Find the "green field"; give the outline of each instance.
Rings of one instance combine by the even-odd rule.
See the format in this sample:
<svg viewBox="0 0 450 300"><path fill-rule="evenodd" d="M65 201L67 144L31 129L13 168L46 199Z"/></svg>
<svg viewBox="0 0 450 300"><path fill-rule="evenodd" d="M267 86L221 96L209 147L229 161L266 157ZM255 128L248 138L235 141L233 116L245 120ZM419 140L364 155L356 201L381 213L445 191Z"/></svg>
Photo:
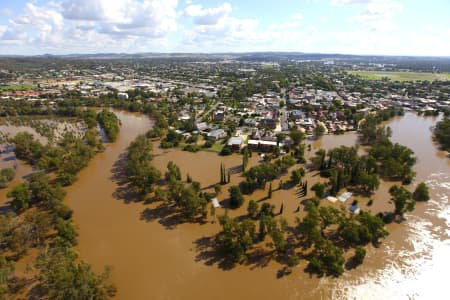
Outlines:
<svg viewBox="0 0 450 300"><path fill-rule="evenodd" d="M420 81L429 80L427 81L439 80L443 81L450 80L450 74L446 73L437 74L435 73L411 72L404 72L382 71L349 71L347 72L354 75L358 75L368 80L380 80L383 78L387 78L394 81L417 81L422 80Z"/></svg>
<svg viewBox="0 0 450 300"><path fill-rule="evenodd" d="M24 91L33 90L34 88L34 86L30 85L16 85L12 86L4 86L0 87L0 92L13 91Z"/></svg>

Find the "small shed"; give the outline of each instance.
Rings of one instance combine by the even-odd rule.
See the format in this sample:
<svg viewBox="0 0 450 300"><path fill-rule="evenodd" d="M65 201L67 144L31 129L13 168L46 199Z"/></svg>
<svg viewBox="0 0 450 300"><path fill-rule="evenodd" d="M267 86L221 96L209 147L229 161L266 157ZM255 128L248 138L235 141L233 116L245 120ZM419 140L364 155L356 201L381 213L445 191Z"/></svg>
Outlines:
<svg viewBox="0 0 450 300"><path fill-rule="evenodd" d="M328 196L326 199L331 202L333 203L337 202L338 199L337 198L332 196Z"/></svg>
<svg viewBox="0 0 450 300"><path fill-rule="evenodd" d="M356 203L355 205L351 205L349 208L350 211L355 214L359 214L360 213L360 209Z"/></svg>
<svg viewBox="0 0 450 300"><path fill-rule="evenodd" d="M212 201L212 206L213 204L214 208L220 208L221 206L217 198L214 198L210 201Z"/></svg>

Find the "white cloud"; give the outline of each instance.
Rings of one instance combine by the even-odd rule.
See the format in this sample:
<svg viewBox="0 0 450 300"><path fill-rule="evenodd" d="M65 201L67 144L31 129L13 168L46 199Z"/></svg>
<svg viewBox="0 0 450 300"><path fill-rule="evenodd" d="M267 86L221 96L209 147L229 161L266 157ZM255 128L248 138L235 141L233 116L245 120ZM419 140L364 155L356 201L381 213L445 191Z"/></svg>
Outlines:
<svg viewBox="0 0 450 300"><path fill-rule="evenodd" d="M47 51L59 53L75 52L122 51L129 51L143 47L167 47L167 36L177 29L177 0L117 0L113 1L101 0L73 0L75 1L51 2L44 6L40 6L31 2L26 4L22 13L10 20L8 25L0 29L0 52L12 50L4 46L12 41L26 45L29 51Z"/></svg>
<svg viewBox="0 0 450 300"><path fill-rule="evenodd" d="M400 3L387 0L385 1L374 1L368 4L365 9L361 13L351 19L359 21L364 21L388 19L392 19L395 15L403 10L403 5Z"/></svg>
<svg viewBox="0 0 450 300"><path fill-rule="evenodd" d="M193 49L203 51L206 49L209 51L218 51L220 49L231 49L237 45L250 43L258 26L259 21L252 19L240 19L231 17L232 7L230 3L225 3L219 6L210 8L205 8L200 5L191 5L186 8L183 13L184 17L192 19L193 23L192 28L185 29L181 47L185 49Z"/></svg>
<svg viewBox="0 0 450 300"><path fill-rule="evenodd" d="M375 1L366 5L364 10L362 10L359 14L352 17L348 20L352 23L359 23L362 27L371 32L377 31L381 32L385 32L385 34L390 34L393 29L398 29L395 17L403 11L403 5L398 2L387 0L381 0Z"/></svg>
<svg viewBox="0 0 450 300"><path fill-rule="evenodd" d="M10 16L14 13L13 10L12 10L8 8L3 8L5 9L0 10L0 13L5 16Z"/></svg>
<svg viewBox="0 0 450 300"><path fill-rule="evenodd" d="M46 7L40 7L31 3L27 3L23 13L11 21L11 25L6 33L4 34L3 39L8 39L25 40L26 37L30 43L47 43L51 44L60 42L63 40L64 30L64 19L62 15L55 10L49 9ZM29 32L35 32L32 36Z"/></svg>
<svg viewBox="0 0 450 300"><path fill-rule="evenodd" d="M302 24L301 20L303 19L303 15L299 14L301 13L297 13L293 15L292 14L291 20L279 23L275 23L269 24L268 29L271 30L276 30L281 31L285 30L294 29L300 27Z"/></svg>
<svg viewBox="0 0 450 300"><path fill-rule="evenodd" d="M75 21L96 21L100 33L119 36L144 36L158 38L162 37L177 29L177 16L176 9L178 4L178 0L146 0L142 1L132 0L117 0L113 1L107 0L79 0L71 1L67 0L62 3L62 13L67 19Z"/></svg>
<svg viewBox="0 0 450 300"><path fill-rule="evenodd" d="M299 13L295 13L292 17L293 20L298 20L296 21L301 20L303 19L303 15Z"/></svg>
<svg viewBox="0 0 450 300"><path fill-rule="evenodd" d="M332 0L331 2L333 5L337 5L358 4L365 4L376 1L377 0Z"/></svg>
<svg viewBox="0 0 450 300"><path fill-rule="evenodd" d="M120 0L119 1L97 0L64 0L61 5L62 9L62 13L66 19L79 20L104 21L108 20L123 19L123 13L126 7L128 1L124 1Z"/></svg>
<svg viewBox="0 0 450 300"><path fill-rule="evenodd" d="M290 17L267 24L256 19L235 17L232 5L226 2L212 7L197 5L185 0L186 8L180 9L176 0L62 0L39 5L37 1L31 0L20 13L15 12L7 24L0 25L0 53L5 54L66 53L175 51L206 52L286 51L368 54L412 54L441 55L450 53L450 45L447 41L450 34L449 29L441 26L436 28L424 28L410 33L402 31L398 25L396 16L404 11L400 0L328 0L338 10L348 9L348 5L356 5L356 14L348 19L351 28L347 30L332 27L326 28L322 25L334 25L325 18L321 17L307 23L301 14L293 11ZM184 22L179 23L180 17Z"/></svg>
<svg viewBox="0 0 450 300"><path fill-rule="evenodd" d="M187 7L185 9L184 15L188 17L192 17L195 25L215 25L219 23L223 18L228 17L232 11L232 7L230 3L225 3L217 7L211 8L204 8L200 5L190 5Z"/></svg>
<svg viewBox="0 0 450 300"><path fill-rule="evenodd" d="M27 36L26 32L21 31L16 28L10 27L5 27L7 28L3 28L1 38L2 41L19 41L24 40Z"/></svg>

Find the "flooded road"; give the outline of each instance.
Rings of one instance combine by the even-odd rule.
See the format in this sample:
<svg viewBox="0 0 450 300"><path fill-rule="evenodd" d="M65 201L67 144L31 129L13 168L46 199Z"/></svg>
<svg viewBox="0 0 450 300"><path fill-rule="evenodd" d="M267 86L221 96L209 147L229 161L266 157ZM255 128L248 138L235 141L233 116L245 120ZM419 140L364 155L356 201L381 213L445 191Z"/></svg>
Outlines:
<svg viewBox="0 0 450 300"><path fill-rule="evenodd" d="M78 181L67 189L66 201L74 211L74 220L78 228L80 257L100 272L107 264L113 267L112 278L118 289L117 299L343 299L379 299L381 294L385 299L432 299L445 294L445 275L450 265L445 256L450 252L450 244L448 240L450 216L450 206L448 202L450 193L450 163L444 152L438 152L432 143L430 128L438 119L418 117L410 113L389 123L393 130L393 140L412 148L418 157L416 166L417 182L424 181L429 184L432 199L427 203L419 203L415 211L407 216L408 220L401 224L389 225L390 235L378 249L369 247L366 260L362 266L346 273L339 279L310 277L303 270L306 264L303 260L290 276L277 279L277 271L282 267L273 260L265 262L254 262L228 269L206 251L202 251L204 240L218 232L219 225L209 221L205 224L174 224L169 222L158 203L144 204L127 197L117 180L120 158L125 154L127 146L139 134L145 133L151 126L151 121L143 115L115 111L122 123L121 131L116 142L107 146L105 152L96 155L89 165L78 174ZM221 162L233 170L238 170L242 161L242 156L221 157L214 153L206 152L193 153L154 148L154 164L164 173L168 161L172 160L180 166L184 179L188 172L193 179L201 182L203 188L218 183ZM330 148L342 145L350 146L358 140L354 133L340 136L326 136L321 140L313 142L312 154L319 147ZM294 210L297 206L292 190L275 191L270 202L278 206L284 202L286 212ZM382 185L378 197L386 202L388 185ZM265 196L266 191L258 191L246 199L258 199ZM218 199L223 200L229 195L224 185ZM233 174L231 178L232 184L237 184L241 179L239 174ZM230 214L235 215L241 214L247 208L245 203L242 208ZM256 164L259 159L254 153L249 165ZM217 215L223 214L223 209L218 209Z"/></svg>

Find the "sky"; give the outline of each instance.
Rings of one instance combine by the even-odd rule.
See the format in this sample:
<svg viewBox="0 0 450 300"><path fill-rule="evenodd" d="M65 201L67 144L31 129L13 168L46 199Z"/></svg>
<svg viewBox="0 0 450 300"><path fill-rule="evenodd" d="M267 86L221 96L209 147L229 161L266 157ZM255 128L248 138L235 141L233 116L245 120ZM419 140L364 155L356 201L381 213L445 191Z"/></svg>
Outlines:
<svg viewBox="0 0 450 300"><path fill-rule="evenodd" d="M195 53L287 51L298 52L386 55L450 56L450 0L257 0L227 0L5 0L0 0L0 55L22 55L92 53L190 52Z"/></svg>

